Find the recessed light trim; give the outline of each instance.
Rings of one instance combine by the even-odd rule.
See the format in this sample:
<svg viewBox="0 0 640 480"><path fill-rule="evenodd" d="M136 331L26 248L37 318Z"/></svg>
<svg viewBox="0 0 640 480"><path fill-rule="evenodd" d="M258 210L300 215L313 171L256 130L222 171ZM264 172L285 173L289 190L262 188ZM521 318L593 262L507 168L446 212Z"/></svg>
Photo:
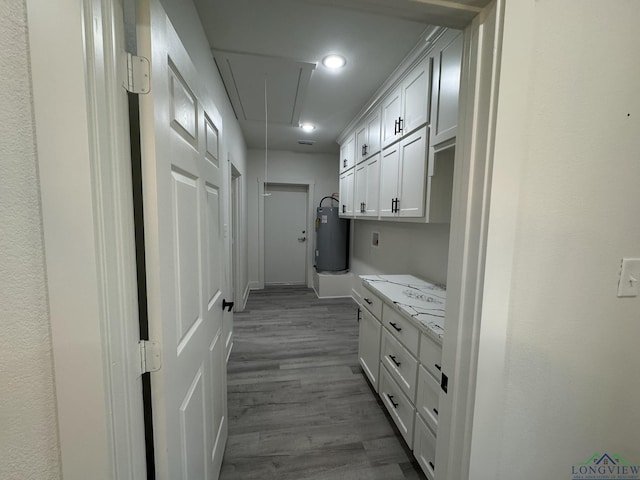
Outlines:
<svg viewBox="0 0 640 480"><path fill-rule="evenodd" d="M300 124L300 126L301 129L306 132L311 132L315 130L316 126L312 124L308 123L304 123Z"/></svg>
<svg viewBox="0 0 640 480"><path fill-rule="evenodd" d="M322 63L324 66L330 69L338 69L344 67L346 64L346 59L344 56L336 54L329 54L323 58Z"/></svg>

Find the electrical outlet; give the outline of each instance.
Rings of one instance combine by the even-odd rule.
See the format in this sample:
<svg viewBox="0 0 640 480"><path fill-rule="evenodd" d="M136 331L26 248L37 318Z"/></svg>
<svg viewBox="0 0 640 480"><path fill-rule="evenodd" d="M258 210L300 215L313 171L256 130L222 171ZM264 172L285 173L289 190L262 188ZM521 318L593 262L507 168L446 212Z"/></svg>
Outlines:
<svg viewBox="0 0 640 480"><path fill-rule="evenodd" d="M623 258L622 261L620 279L618 289L618 297L629 297L638 296L640 293L640 258Z"/></svg>

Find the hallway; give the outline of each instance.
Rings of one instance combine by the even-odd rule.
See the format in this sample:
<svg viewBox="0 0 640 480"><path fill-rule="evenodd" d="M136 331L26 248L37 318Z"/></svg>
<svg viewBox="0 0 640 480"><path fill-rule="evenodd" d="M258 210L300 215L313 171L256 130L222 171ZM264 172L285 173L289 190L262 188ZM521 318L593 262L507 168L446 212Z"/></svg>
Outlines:
<svg viewBox="0 0 640 480"><path fill-rule="evenodd" d="M350 299L318 300L313 290L302 287L269 287L265 290L252 292L244 312L235 315L234 345L228 365L228 395L229 439L224 458L220 479L337 480L396 480L425 478L390 420L365 379L357 362L358 334L355 303Z"/></svg>

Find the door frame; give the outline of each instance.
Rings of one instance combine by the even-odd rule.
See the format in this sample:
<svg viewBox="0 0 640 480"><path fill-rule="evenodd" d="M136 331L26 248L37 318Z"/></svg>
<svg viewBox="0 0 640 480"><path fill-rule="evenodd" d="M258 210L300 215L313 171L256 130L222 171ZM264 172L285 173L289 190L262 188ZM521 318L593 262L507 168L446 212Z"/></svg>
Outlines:
<svg viewBox="0 0 640 480"><path fill-rule="evenodd" d="M146 469L139 334L128 109L122 94L124 32L115 27L123 20L123 0L79 0L73 9L66 0L28 0L27 5L37 151L46 260L46 269L62 474L64 478L84 478L89 471L94 479L146 479Z"/></svg>
<svg viewBox="0 0 640 480"><path fill-rule="evenodd" d="M308 194L307 203L307 222L306 229L307 233L306 252L306 286L311 289L313 285L313 243L310 239L310 234L313 230L315 195L315 182L311 181L285 181L281 182L276 179L269 179L268 184L289 185L298 187L306 185ZM264 213L265 183L263 178L259 177L257 180L258 185L258 252L259 280L258 289L265 289L265 228Z"/></svg>

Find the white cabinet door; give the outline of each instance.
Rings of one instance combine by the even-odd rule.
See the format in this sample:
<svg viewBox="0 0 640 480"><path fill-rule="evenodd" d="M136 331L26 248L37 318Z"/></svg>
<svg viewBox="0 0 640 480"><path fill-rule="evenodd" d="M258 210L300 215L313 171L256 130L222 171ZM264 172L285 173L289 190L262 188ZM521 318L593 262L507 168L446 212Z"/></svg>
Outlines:
<svg viewBox="0 0 640 480"><path fill-rule="evenodd" d="M442 46L436 54L433 65L431 129L432 135L431 144L435 145L456 136L457 129L458 101L460 82L462 50L463 46L463 35L461 33Z"/></svg>
<svg viewBox="0 0 640 480"><path fill-rule="evenodd" d="M381 324L373 315L364 309L360 309L359 334L359 345L358 356L359 362L376 392L379 390L379 370L380 366L379 362L381 329Z"/></svg>
<svg viewBox="0 0 640 480"><path fill-rule="evenodd" d="M401 87L399 86L389 93L383 101L381 114L382 118L381 141L381 147L384 148L390 145L400 138L400 133L398 130L398 122L401 116L402 107L401 96Z"/></svg>
<svg viewBox="0 0 640 480"><path fill-rule="evenodd" d="M355 163L357 164L366 158L365 152L367 141L367 134L368 132L365 124L363 123L357 127L355 134Z"/></svg>
<svg viewBox="0 0 640 480"><path fill-rule="evenodd" d="M366 180L365 205L365 216L378 217L380 179L380 162L381 156L379 152L366 161Z"/></svg>
<svg viewBox="0 0 640 480"><path fill-rule="evenodd" d="M367 131L367 142L365 146L365 157L369 157L379 152L381 147L381 119L380 108L378 108L365 120L365 127Z"/></svg>
<svg viewBox="0 0 640 480"><path fill-rule="evenodd" d="M425 206L426 174L427 144L428 129L424 127L401 141L400 146L400 179L398 200L396 208L400 217L423 217Z"/></svg>
<svg viewBox="0 0 640 480"><path fill-rule="evenodd" d="M435 480L435 463L436 441L436 437L426 425L419 415L416 415L415 424L415 435L413 447L414 454L427 478L430 480Z"/></svg>
<svg viewBox="0 0 640 480"><path fill-rule="evenodd" d="M345 217L352 217L354 212L354 191L355 169L351 169L340 176L340 201L341 207L340 212L340 216Z"/></svg>
<svg viewBox="0 0 640 480"><path fill-rule="evenodd" d="M400 147L398 143L382 151L380 173L379 211L381 217L390 217L395 216L395 201L397 197L398 187L398 180L400 157Z"/></svg>
<svg viewBox="0 0 640 480"><path fill-rule="evenodd" d="M222 118L207 93L188 54L158 1L139 1L136 6L138 51L152 62L151 92L139 97L140 111L146 270L147 282L150 338L162 344L162 367L151 375L155 459L158 478L214 480L218 478L227 436L225 341L223 337L222 303L226 291L223 229L224 187L223 162L219 150Z"/></svg>
<svg viewBox="0 0 640 480"><path fill-rule="evenodd" d="M340 173L344 172L355 165L355 135L351 134L347 139L341 146L340 153Z"/></svg>
<svg viewBox="0 0 640 480"><path fill-rule="evenodd" d="M363 216L367 210L365 206L367 200L366 196L367 192L367 162L362 162L356 167L355 174L354 202L355 216Z"/></svg>
<svg viewBox="0 0 640 480"><path fill-rule="evenodd" d="M402 87L402 118L400 126L403 136L406 136L427 122L429 113L430 79L430 72L431 58L425 58L410 72L403 82Z"/></svg>

